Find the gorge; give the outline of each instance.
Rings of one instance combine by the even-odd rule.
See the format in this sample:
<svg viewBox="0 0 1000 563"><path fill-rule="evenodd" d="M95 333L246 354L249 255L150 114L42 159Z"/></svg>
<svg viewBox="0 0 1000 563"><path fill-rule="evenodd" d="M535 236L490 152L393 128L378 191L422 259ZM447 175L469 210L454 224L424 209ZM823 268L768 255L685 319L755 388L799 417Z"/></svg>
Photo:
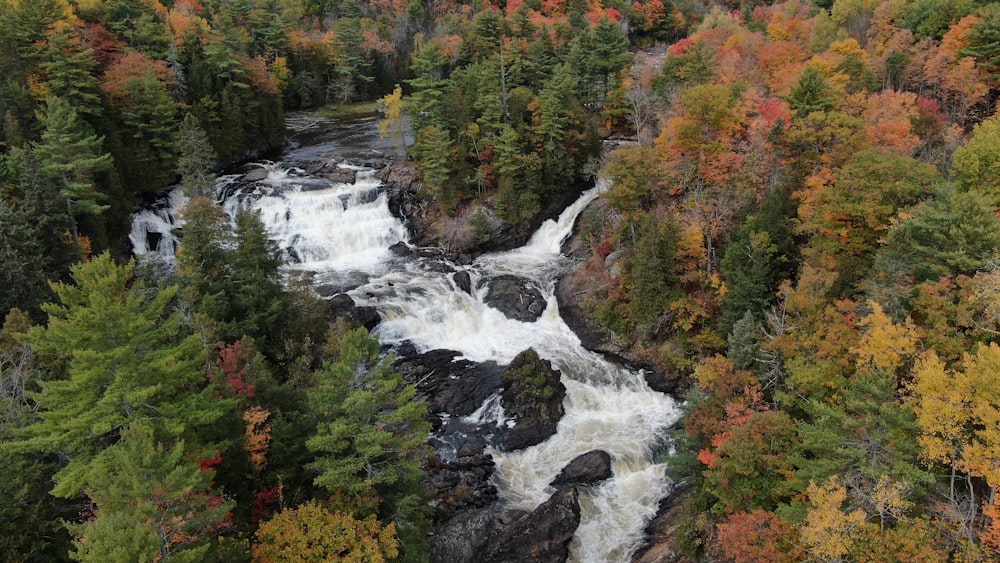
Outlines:
<svg viewBox="0 0 1000 563"><path fill-rule="evenodd" d="M467 453L468 429L479 429L477 454L491 455L496 466L492 477L500 499L493 512L534 510L555 492L550 484L573 459L598 449L610 455L612 478L597 484L579 487L580 522L568 552L572 561L627 561L642 541L643 527L672 487L656 455L667 448L662 432L680 418L680 407L668 396L651 389L640 371L616 363L586 349L560 316L555 283L573 264L560 250L580 213L607 187L601 179L556 219L545 222L524 246L510 251L484 254L467 264L454 263L435 250L409 247L407 223L391 213L385 188L371 167L371 147L364 142L377 138L373 127L350 125L356 134L348 146L333 137L293 147L279 164L267 164L244 176L222 176L217 196L230 214L240 206L257 210L268 232L286 255L288 276L307 278L316 290L327 296L348 294L359 307L373 307L382 319L375 330L381 343L405 358L447 349L466 362L504 366L529 347L558 372L565 389L564 412L552 436L534 445L506 452L498 437L521 421L504 409L496 388L472 414L432 413L442 420L434 437L439 457L447 463ZM176 192L158 209L143 210L134 215L132 239L137 256L159 251L168 258L175 248L173 213L184 201ZM537 297L528 316L517 318L488 304L491 286L510 282ZM318 160L337 172L336 179L305 173L308 162L315 169Z"/></svg>

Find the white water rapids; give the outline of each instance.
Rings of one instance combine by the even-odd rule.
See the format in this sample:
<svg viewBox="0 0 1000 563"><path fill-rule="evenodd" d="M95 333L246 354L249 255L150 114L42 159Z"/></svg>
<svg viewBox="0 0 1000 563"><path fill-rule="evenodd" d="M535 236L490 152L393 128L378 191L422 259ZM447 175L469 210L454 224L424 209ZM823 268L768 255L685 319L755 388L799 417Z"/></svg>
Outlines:
<svg viewBox="0 0 1000 563"><path fill-rule="evenodd" d="M252 197L232 198L223 204L231 214L239 204L259 209L263 222L279 246L298 260L290 268L315 273L314 280L356 280L349 293L361 305L375 306L384 320L376 331L384 344L412 343L421 352L436 349L456 350L469 360L508 364L517 354L531 346L561 372L567 394L556 434L541 444L514 452L490 451L496 460L495 480L502 500L512 507L531 511L554 492L548 485L572 458L598 448L611 454L614 477L596 487L580 489L581 522L571 546L571 560L583 562L628 561L642 539L642 529L670 488L663 464L654 463L652 450L662 441L662 431L680 418L679 408L671 398L650 389L641 374L584 349L577 337L560 318L554 290L556 278L571 264L559 251L580 212L601 192L601 186L589 190L556 220L544 223L528 244L518 250L482 256L469 266L450 265L471 275L474 296L460 290L449 273L417 256L397 257L387 251L388 246L407 238L406 226L390 214L385 197L370 171L360 170L354 186L304 178L273 168ZM548 300L542 317L532 324L512 320L482 302L487 289L476 282L504 273L530 279ZM158 250L144 246L144 228L165 218L150 211L135 215L133 240L137 254ZM483 421L502 425L500 409L483 407L477 413ZM159 236L161 250L173 250L174 240L168 235Z"/></svg>

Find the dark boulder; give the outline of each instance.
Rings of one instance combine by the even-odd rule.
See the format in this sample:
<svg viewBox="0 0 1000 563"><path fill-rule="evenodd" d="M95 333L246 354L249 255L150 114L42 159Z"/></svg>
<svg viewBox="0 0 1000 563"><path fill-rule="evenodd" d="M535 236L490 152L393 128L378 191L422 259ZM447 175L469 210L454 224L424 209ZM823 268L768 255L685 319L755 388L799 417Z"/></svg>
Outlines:
<svg viewBox="0 0 1000 563"><path fill-rule="evenodd" d="M430 413L446 413L457 417L466 416L476 411L488 397L500 389L502 369L494 361L480 364L466 360L456 360L458 352L447 350L433 350L423 354L402 356L396 364L407 383L416 385L419 400L426 400Z"/></svg>
<svg viewBox="0 0 1000 563"><path fill-rule="evenodd" d="M488 280L489 288L484 301L487 305L500 311L509 318L524 322L535 322L545 310L547 303L541 292L525 279L510 275L502 275Z"/></svg>
<svg viewBox="0 0 1000 563"><path fill-rule="evenodd" d="M435 529L429 539L429 560L433 563L461 563L479 561L478 550L497 526L499 522L499 516L496 510L490 509L479 509L466 512L457 515L446 523Z"/></svg>
<svg viewBox="0 0 1000 563"><path fill-rule="evenodd" d="M465 270L455 272L452 277L457 287L468 294L472 295L471 275Z"/></svg>
<svg viewBox="0 0 1000 563"><path fill-rule="evenodd" d="M562 403L566 393L566 388L560 380L560 373L553 368L548 360L542 360L534 350L529 348L517 355L503 373L502 380L501 405L505 411L515 422L514 427L502 429L502 445L507 451L520 449L540 443L555 433L559 421L564 413Z"/></svg>
<svg viewBox="0 0 1000 563"><path fill-rule="evenodd" d="M522 516L504 527L495 530L481 550L478 550L475 560L492 563L520 563L528 561L535 563L563 563L568 557L570 544L580 522L580 509L577 489L570 488L556 493L529 514Z"/></svg>
<svg viewBox="0 0 1000 563"><path fill-rule="evenodd" d="M328 299L327 304L328 315L331 319L342 318L350 322L354 322L364 327L370 331L374 329L380 322L380 318L375 308L367 306L357 306L353 299L348 295L343 293L339 293Z"/></svg>
<svg viewBox="0 0 1000 563"><path fill-rule="evenodd" d="M478 454L458 458L452 461L444 461L437 457L431 459L427 464L425 470L438 497L433 504L435 508L435 520L441 522L446 521L463 512L491 505L497 498L497 489L491 481L495 465L492 456L485 454Z"/></svg>
<svg viewBox="0 0 1000 563"><path fill-rule="evenodd" d="M584 485L592 485L602 482L612 476L611 456L606 452L601 450L594 450L576 457L570 461L550 484L557 489L562 489L573 486Z"/></svg>

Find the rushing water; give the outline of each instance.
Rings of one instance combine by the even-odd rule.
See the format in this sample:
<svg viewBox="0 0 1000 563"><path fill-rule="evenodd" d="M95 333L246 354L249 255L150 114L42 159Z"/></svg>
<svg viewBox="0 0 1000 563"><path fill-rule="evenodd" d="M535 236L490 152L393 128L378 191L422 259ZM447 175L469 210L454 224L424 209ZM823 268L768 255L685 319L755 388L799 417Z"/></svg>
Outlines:
<svg viewBox="0 0 1000 563"><path fill-rule="evenodd" d="M556 434L541 444L514 452L491 451L496 461L496 482L502 498L509 506L531 511L553 493L548 484L572 458L589 451L602 448L612 456L614 477L596 487L580 489L581 523L571 546L571 560L586 562L627 561L640 541L643 528L670 487L663 465L654 462L653 450L662 440L662 430L676 421L680 412L673 399L649 389L641 373L611 362L583 348L578 338L560 318L554 290L556 280L571 264L559 251L580 212L600 193L603 183L585 193L555 221L547 221L522 249L482 256L471 265L446 268L418 256L400 257L388 253L388 246L407 238L406 226L390 214L386 200L370 170L358 169L356 184L348 185L310 178L275 165L253 189L228 198L223 204L231 214L241 205L258 210L268 231L294 262L289 268L311 273L316 283L332 284L348 290L359 304L375 306L384 320L376 331L384 344L412 343L421 352L434 349L454 349L471 361L507 363L529 346L559 369L568 392ZM487 285L476 282L507 273L530 280L547 298L547 308L539 320L529 323L513 320L483 303ZM152 252L172 253L177 245L168 228L172 220L168 209L183 204L182 196L174 195L169 205L135 214L132 240L137 254ZM475 415L481 423L506 424L493 396ZM467 271L472 279L473 296L458 288L447 269ZM164 234L149 236L151 228Z"/></svg>

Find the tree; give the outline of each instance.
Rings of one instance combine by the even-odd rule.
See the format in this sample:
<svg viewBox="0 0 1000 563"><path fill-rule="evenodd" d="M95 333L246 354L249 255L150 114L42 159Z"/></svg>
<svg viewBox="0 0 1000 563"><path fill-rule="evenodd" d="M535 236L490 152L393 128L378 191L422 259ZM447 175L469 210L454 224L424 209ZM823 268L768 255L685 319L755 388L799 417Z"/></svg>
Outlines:
<svg viewBox="0 0 1000 563"><path fill-rule="evenodd" d="M399 553L394 524L384 526L372 516L360 520L349 514L341 511L330 512L313 501L293 509L286 509L258 529L253 550L254 560L264 563L277 562L343 561L380 563L395 560Z"/></svg>
<svg viewBox="0 0 1000 563"><path fill-rule="evenodd" d="M796 528L773 513L760 509L750 512L739 512L731 514L717 528L719 549L723 557L735 563L755 563L765 561L777 563L789 563L800 560L796 547Z"/></svg>
<svg viewBox="0 0 1000 563"><path fill-rule="evenodd" d="M43 307L50 317L47 327L34 327L25 339L39 353L65 365L66 370L41 383L39 392L31 394L39 409L39 421L27 428L25 439L15 444L18 450L61 454L70 460L54 477L53 495L68 498L81 494L114 460L114 445L134 422L148 426L157 442L169 443L186 438L191 446L204 443L203 433L225 414L228 403L214 399L204 376L205 350L198 336L184 331L180 315L168 312L177 291L176 285L160 290L133 283L133 265L117 266L107 253L72 267L73 284L58 283L53 286L59 302Z"/></svg>
<svg viewBox="0 0 1000 563"><path fill-rule="evenodd" d="M48 281L64 281L68 277L70 266L80 258L80 250L71 237L72 219L56 186L42 178L32 152L18 149L5 156L3 164L17 168L15 184L21 196L10 203L0 196L0 315L15 307L22 309L38 322L44 320L40 305L53 297Z"/></svg>
<svg viewBox="0 0 1000 563"><path fill-rule="evenodd" d="M414 387L403 384L401 375L393 370L391 357L378 358L378 342L361 327L347 332L340 341L339 358L316 373L317 384L308 391L309 404L320 417L316 434L307 441L307 447L317 457L308 467L316 472L315 484L354 508L354 514L363 517L377 511L381 519L394 521L403 539L404 552L417 553L423 540L419 527L425 492L420 465L428 450L424 443L430 427L424 418L426 403L413 401ZM378 506L378 498L382 498L383 506Z"/></svg>
<svg viewBox="0 0 1000 563"><path fill-rule="evenodd" d="M721 265L727 288L720 325L720 333L728 334L738 319L748 312L759 320L763 320L765 307L775 300L778 288L783 281L792 278L797 268L797 250L793 236L793 211L787 196L781 188L772 190L762 204L759 211L746 219L726 249Z"/></svg>
<svg viewBox="0 0 1000 563"><path fill-rule="evenodd" d="M885 243L875 260L877 270L890 280L936 281L942 276L963 274L970 275L985 267L994 259L1000 240L1000 219L993 214L993 208L973 193L959 193L946 188L940 191L937 198L924 202L910 209L907 218L894 227L885 237Z"/></svg>
<svg viewBox="0 0 1000 563"><path fill-rule="evenodd" d="M33 146L33 152L38 161L40 171L45 178L56 183L61 194L66 201L67 210L72 217L81 214L99 215L111 206L100 204L107 197L97 188L94 175L110 168L112 160L110 154L102 152L103 137L97 137L69 103L57 97L48 97L46 101L46 111L37 115L43 128L41 140ZM72 226L74 242L80 241L75 219Z"/></svg>
<svg viewBox="0 0 1000 563"><path fill-rule="evenodd" d="M396 142L400 151L405 151L405 126L403 122L403 112L405 105L402 98L402 88L397 84L392 93L386 95L378 100L384 116L383 120L379 122L380 135L384 138L393 138Z"/></svg>
<svg viewBox="0 0 1000 563"><path fill-rule="evenodd" d="M91 521L68 526L77 537L72 557L78 561L147 560L190 562L203 561L210 546L206 540L227 524L228 512L233 505L211 491L213 472L200 467L182 440L165 444L154 438L154 428L137 420L121 431L120 442L109 447L95 463L96 467L88 475L84 489L94 505L95 515Z"/></svg>
<svg viewBox="0 0 1000 563"><path fill-rule="evenodd" d="M450 179L450 169L451 153L453 142L447 131L435 125L431 125L418 131L416 142L412 150L414 158L419 163L425 185L437 199L442 209L450 214L456 203L456 194Z"/></svg>
<svg viewBox="0 0 1000 563"><path fill-rule="evenodd" d="M1000 202L1000 157L995 149L1000 141L1000 118L992 118L984 121L976 126L968 142L956 150L953 156L953 165L952 172L959 190L978 194L986 198L990 205L995 209Z"/></svg>
<svg viewBox="0 0 1000 563"><path fill-rule="evenodd" d="M865 513L858 509L844 511L843 505L847 498L846 489L834 475L825 485L819 485L815 482L810 482L808 492L811 507L807 513L806 520L800 531L800 536L807 552L818 561L829 562L839 562L851 551L856 540L856 533L865 523Z"/></svg>
<svg viewBox="0 0 1000 563"><path fill-rule="evenodd" d="M835 101L830 91L830 87L816 66L808 66L802 74L787 99L795 113L795 117L802 118L814 112L826 112L835 108Z"/></svg>
<svg viewBox="0 0 1000 563"><path fill-rule="evenodd" d="M202 128L197 118L191 113L187 113L181 125L178 138L178 148L179 156L177 164L177 170L181 177L180 185L185 195L191 198L199 196L210 196L214 193L216 177L213 171L216 159L215 153L205 132Z"/></svg>

